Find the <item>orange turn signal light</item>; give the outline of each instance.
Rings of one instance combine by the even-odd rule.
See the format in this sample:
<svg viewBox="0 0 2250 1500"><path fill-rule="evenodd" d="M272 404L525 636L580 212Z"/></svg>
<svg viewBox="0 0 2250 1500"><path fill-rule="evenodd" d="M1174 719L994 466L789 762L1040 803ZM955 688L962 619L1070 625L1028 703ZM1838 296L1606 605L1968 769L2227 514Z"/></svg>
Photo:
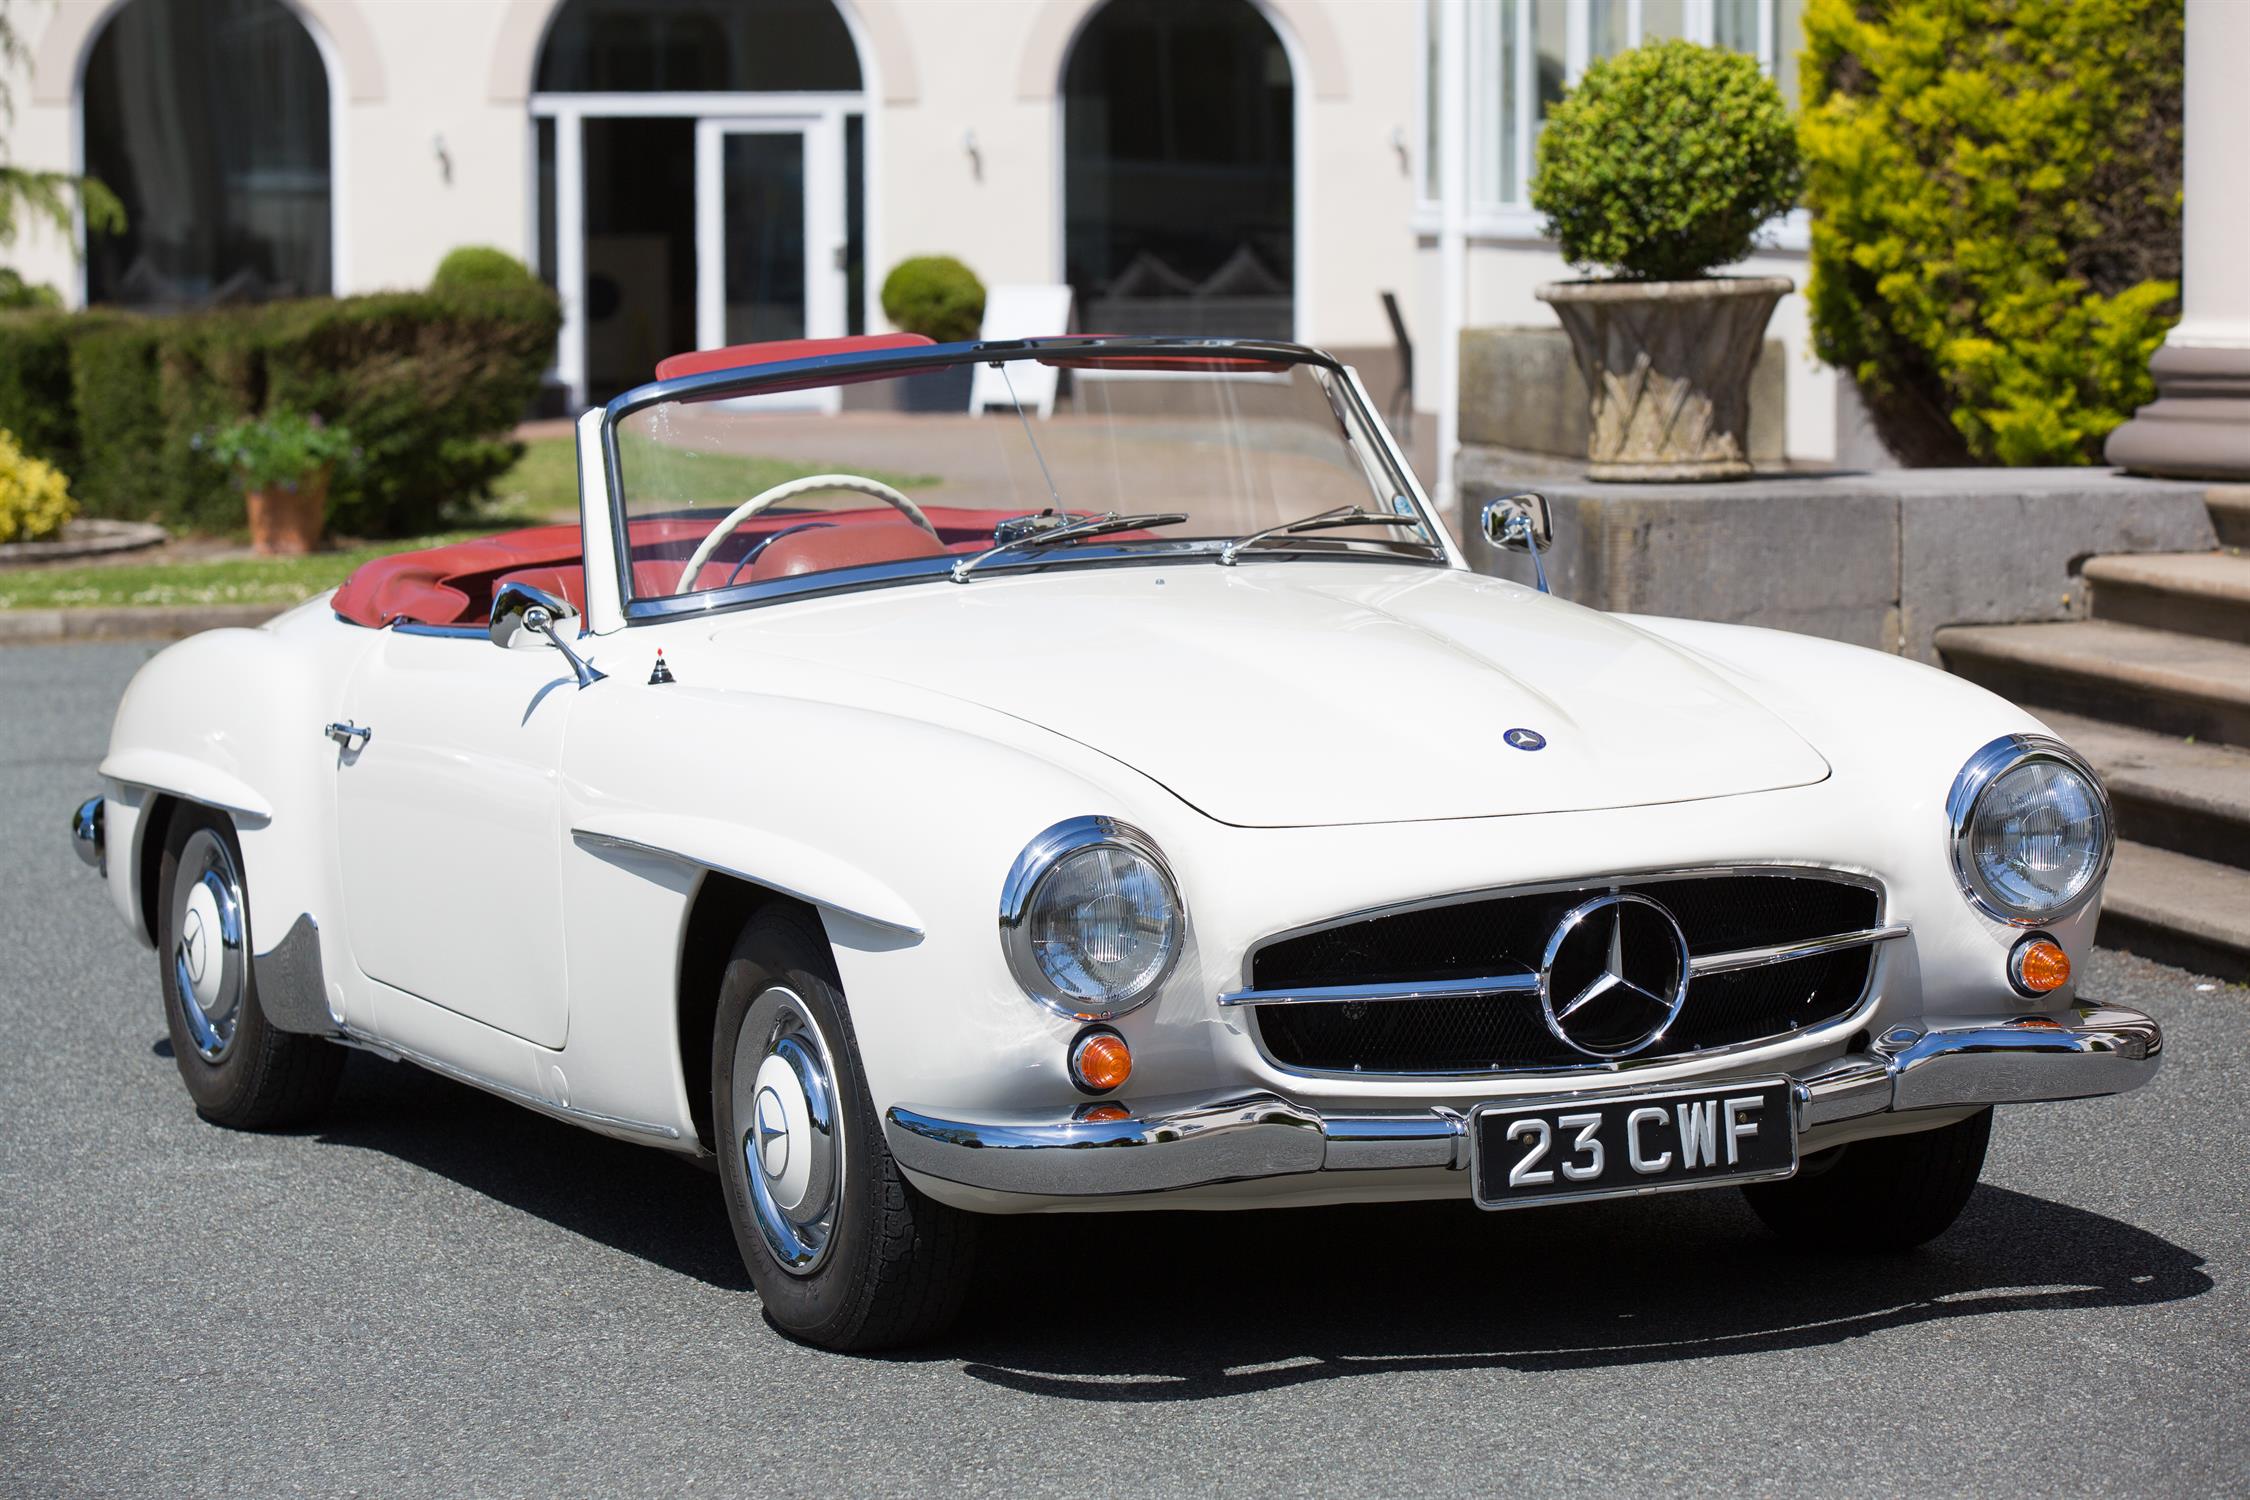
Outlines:
<svg viewBox="0 0 2250 1500"><path fill-rule="evenodd" d="M2071 976L2071 962L2066 952L2052 938L2034 935L2019 943L2010 955L2009 972L2011 981L2024 994L2034 996L2049 994L2067 983Z"/></svg>
<svg viewBox="0 0 2250 1500"><path fill-rule="evenodd" d="M1104 1030L1087 1030L1073 1042L1069 1055L1069 1070L1074 1083L1083 1090L1093 1093L1111 1092L1126 1083L1132 1072L1132 1059L1129 1047L1123 1038L1115 1032Z"/></svg>
<svg viewBox="0 0 2250 1500"><path fill-rule="evenodd" d="M1076 1119L1085 1123L1110 1123L1132 1119L1131 1113L1125 1106L1115 1103L1104 1103L1084 1106L1077 1112Z"/></svg>

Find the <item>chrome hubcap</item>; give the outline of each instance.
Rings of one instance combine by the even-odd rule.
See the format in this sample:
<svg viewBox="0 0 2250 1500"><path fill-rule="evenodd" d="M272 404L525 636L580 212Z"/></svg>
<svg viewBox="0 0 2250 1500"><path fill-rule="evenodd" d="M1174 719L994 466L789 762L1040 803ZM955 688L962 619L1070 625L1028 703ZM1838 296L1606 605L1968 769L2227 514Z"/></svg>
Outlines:
<svg viewBox="0 0 2250 1500"><path fill-rule="evenodd" d="M173 962L175 985L188 1031L200 1056L214 1064L225 1056L233 1041L248 983L248 969L243 937L244 902L241 878L224 840L207 828L194 833L182 850L172 900Z"/></svg>
<svg viewBox="0 0 2250 1500"><path fill-rule="evenodd" d="M829 1046L799 995L778 985L762 993L751 1006L736 1045L731 1099L753 1210L762 1237L780 1265L795 1275L808 1275L824 1261L832 1239L843 1182L842 1128Z"/></svg>

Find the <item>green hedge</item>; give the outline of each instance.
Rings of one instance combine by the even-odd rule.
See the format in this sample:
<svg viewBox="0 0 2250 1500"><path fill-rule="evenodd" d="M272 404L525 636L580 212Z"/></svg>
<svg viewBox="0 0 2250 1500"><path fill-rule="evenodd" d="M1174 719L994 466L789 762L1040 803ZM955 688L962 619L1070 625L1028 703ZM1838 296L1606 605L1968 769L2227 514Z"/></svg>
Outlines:
<svg viewBox="0 0 2250 1500"><path fill-rule="evenodd" d="M426 531L483 494L521 452L509 435L536 395L559 325L559 306L546 288L531 284L275 303L161 319L108 312L0 315L0 425L18 433L26 449L63 467L88 514L160 521L179 529L225 532L245 524L240 488L205 449L216 430L278 402L312 413L351 432L363 458L331 490L329 527L340 536L393 536Z"/></svg>
<svg viewBox="0 0 2250 1500"><path fill-rule="evenodd" d="M1813 227L1809 300L1816 352L1857 376L1882 436L1910 462L2082 463L2098 459L2103 437L2153 395L2147 360L2176 317L2180 257L2182 0L1810 0L1804 14L1802 141Z"/></svg>

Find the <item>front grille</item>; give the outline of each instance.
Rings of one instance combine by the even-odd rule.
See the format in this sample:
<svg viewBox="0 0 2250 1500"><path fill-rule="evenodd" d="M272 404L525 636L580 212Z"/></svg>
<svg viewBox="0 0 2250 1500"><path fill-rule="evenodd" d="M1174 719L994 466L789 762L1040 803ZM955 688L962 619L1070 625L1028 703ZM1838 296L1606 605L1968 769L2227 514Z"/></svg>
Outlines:
<svg viewBox="0 0 2250 1500"><path fill-rule="evenodd" d="M1881 893L1861 883L1801 873L1741 873L1638 881L1488 897L1369 917L1270 943L1252 959L1251 988L1266 991L1315 986L1409 983L1536 972L1556 923L1575 905L1614 887L1645 896L1673 913L1695 957L1791 943L1873 928L1880 919ZM1266 1049L1278 1064L1304 1070L1381 1073L1463 1073L1585 1066L1595 1061L1557 1039L1546 1028L1536 994L1512 993L1353 1003L1315 1003L1253 1007ZM1873 949L1864 946L1764 967L1698 976L1669 1032L1637 1058L1665 1057L1770 1038L1843 1017L1856 1007L1867 986Z"/></svg>

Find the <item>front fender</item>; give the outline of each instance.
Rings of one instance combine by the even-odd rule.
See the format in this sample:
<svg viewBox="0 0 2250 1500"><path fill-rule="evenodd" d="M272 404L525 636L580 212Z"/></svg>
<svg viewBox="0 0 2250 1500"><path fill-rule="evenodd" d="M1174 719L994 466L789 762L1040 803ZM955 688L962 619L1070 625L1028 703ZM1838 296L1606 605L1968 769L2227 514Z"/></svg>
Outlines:
<svg viewBox="0 0 2250 1500"><path fill-rule="evenodd" d="M581 842L668 856L687 864L725 874L792 896L814 906L916 938L923 935L919 917L904 898L866 870L798 840L706 817L654 812L587 814L570 831Z"/></svg>
<svg viewBox="0 0 2250 1500"><path fill-rule="evenodd" d="M127 686L113 723L108 752L100 766L108 808L111 895L141 941L152 941L141 907L145 862L155 856L146 812L155 794L223 810L232 818L242 849L250 898L253 949L271 949L299 916L323 909L336 747L322 733L352 658L375 633L338 625L324 608L295 611L269 627L207 631L170 646L146 663Z"/></svg>

